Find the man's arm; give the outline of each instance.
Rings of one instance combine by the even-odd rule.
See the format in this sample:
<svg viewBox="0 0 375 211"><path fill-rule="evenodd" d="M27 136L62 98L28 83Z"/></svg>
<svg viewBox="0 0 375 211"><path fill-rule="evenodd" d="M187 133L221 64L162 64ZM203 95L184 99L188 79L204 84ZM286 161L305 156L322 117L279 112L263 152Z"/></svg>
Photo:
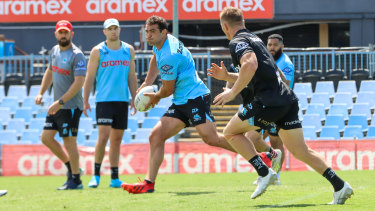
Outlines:
<svg viewBox="0 0 375 211"><path fill-rule="evenodd" d="M38 94L35 99L35 104L40 105L43 98L43 95L51 85L53 80L52 76L52 72L50 68L48 66L45 72L42 80L40 89Z"/></svg>
<svg viewBox="0 0 375 211"><path fill-rule="evenodd" d="M90 93L93 83L94 82L98 67L99 67L100 57L100 50L96 47L94 47L90 53L90 55L87 67L87 72L84 84L83 94L84 108L83 112L85 116L89 116L88 115L86 111L88 108L90 112L91 110L91 108L88 101L89 99Z"/></svg>
<svg viewBox="0 0 375 211"><path fill-rule="evenodd" d="M279 73L282 81L288 85L288 87L291 81L287 80L283 72L278 68L277 69L277 70Z"/></svg>
<svg viewBox="0 0 375 211"><path fill-rule="evenodd" d="M131 59L130 64L128 79L128 84L130 92L132 97L131 106L134 110L132 113L133 116L136 112L136 110L134 104L134 100L136 95L137 87L137 78L135 68L135 52L133 46L130 46Z"/></svg>
<svg viewBox="0 0 375 211"><path fill-rule="evenodd" d="M214 63L212 63L211 69L207 69L208 73L207 75L214 78L218 80L223 80L234 84L238 77L238 73L236 73L228 72L227 68L225 66L223 61L221 61L221 66L219 66Z"/></svg>
<svg viewBox="0 0 375 211"><path fill-rule="evenodd" d="M156 61L156 57L157 56L153 55L150 60L149 66L148 70L147 75L144 82L142 84L138 89L137 91L138 91L143 88L143 87L152 85L157 77L159 73L159 72Z"/></svg>

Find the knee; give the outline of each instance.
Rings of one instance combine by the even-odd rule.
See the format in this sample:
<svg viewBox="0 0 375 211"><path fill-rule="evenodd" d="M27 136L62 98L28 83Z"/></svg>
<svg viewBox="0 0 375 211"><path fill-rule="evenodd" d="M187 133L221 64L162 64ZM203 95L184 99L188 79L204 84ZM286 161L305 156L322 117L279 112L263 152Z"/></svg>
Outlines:
<svg viewBox="0 0 375 211"><path fill-rule="evenodd" d="M41 138L41 142L45 145L49 145L51 142L53 138L47 136L42 134Z"/></svg>
<svg viewBox="0 0 375 211"><path fill-rule="evenodd" d="M207 144L211 146L218 146L219 144L218 145L219 140L218 137L206 135L201 135L202 140Z"/></svg>
<svg viewBox="0 0 375 211"><path fill-rule="evenodd" d="M162 137L162 133L160 131L156 130L152 130L149 136L149 141L150 145L156 146L159 145L163 145L166 139Z"/></svg>
<svg viewBox="0 0 375 211"><path fill-rule="evenodd" d="M225 127L223 131L223 134L226 140L229 141L233 138L234 135L226 128L228 127Z"/></svg>

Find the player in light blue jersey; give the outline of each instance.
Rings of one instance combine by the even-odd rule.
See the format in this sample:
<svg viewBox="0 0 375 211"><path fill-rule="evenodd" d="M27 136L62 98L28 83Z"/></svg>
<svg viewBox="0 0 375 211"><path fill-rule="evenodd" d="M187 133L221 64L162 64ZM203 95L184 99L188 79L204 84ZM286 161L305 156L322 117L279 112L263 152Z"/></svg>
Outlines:
<svg viewBox="0 0 375 211"><path fill-rule="evenodd" d="M105 148L110 138L109 158L111 169L111 176L110 187L115 188L120 188L122 183L119 179L118 173L120 150L120 146L125 129L127 129L129 98L129 89L132 96L130 105L133 110L133 114L136 112L133 100L135 97L137 86L137 80L135 70L135 54L133 46L119 40L120 32L120 26L118 20L112 18L105 21L103 32L107 40L99 44L92 49L88 65L88 72L84 87L84 108L83 112L87 116L87 110L91 110L89 102L89 97L93 82L96 76L96 119L99 130L98 139L95 149L95 155L94 174L87 187L95 188L99 186L100 180L100 169L105 153Z"/></svg>
<svg viewBox="0 0 375 211"><path fill-rule="evenodd" d="M234 152L234 150L225 140L224 136L217 133L215 121L210 109L211 100L210 91L198 76L192 56L188 49L184 47L183 43L173 36L167 34L167 23L164 18L156 16L151 16L146 22L146 37L149 44L153 46L153 57L151 58L148 72L145 81L138 90L146 86L152 85L160 71L162 86L157 93L144 94L150 97L149 106L154 107L160 100L173 94L173 103L166 112L153 129L149 137L150 147L149 161L147 174L145 180L139 183L131 184L123 183L122 187L130 193L149 193L154 191L154 186L157 174L164 157L164 145L166 140L175 135L184 128L191 125L195 127L205 143L214 146L220 147Z"/></svg>

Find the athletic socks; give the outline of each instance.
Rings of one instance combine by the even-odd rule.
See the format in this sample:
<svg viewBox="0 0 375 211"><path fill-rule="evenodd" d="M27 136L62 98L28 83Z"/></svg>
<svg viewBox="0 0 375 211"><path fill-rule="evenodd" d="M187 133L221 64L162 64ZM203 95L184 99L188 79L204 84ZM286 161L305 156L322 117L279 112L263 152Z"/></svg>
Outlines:
<svg viewBox="0 0 375 211"><path fill-rule="evenodd" d="M257 155L255 156L249 160L249 163L253 166L256 171L257 171L258 175L263 177L267 175L269 172L268 168L265 164L261 159L259 155Z"/></svg>
<svg viewBox="0 0 375 211"><path fill-rule="evenodd" d="M152 182L148 180L144 179L144 182L145 180L147 184L152 184Z"/></svg>
<svg viewBox="0 0 375 211"><path fill-rule="evenodd" d="M271 147L270 146L269 152L271 156L271 159L273 159L277 157L277 154L275 150Z"/></svg>
<svg viewBox="0 0 375 211"><path fill-rule="evenodd" d="M95 176L100 176L100 173L101 163L95 163L94 166L94 172Z"/></svg>
<svg viewBox="0 0 375 211"><path fill-rule="evenodd" d="M344 181L339 177L336 174L334 170L331 169L333 168L327 168L323 175L333 186L334 187L334 191L336 192L342 189L344 185Z"/></svg>
<svg viewBox="0 0 375 211"><path fill-rule="evenodd" d="M111 179L118 179L118 167L111 167Z"/></svg>
<svg viewBox="0 0 375 211"><path fill-rule="evenodd" d="M72 181L73 179L74 183L78 185L82 183L81 179L80 178L80 174L73 174L72 177Z"/></svg>
<svg viewBox="0 0 375 211"><path fill-rule="evenodd" d="M72 173L70 172L72 172L69 160L68 162L65 163L66 166L68 170L68 172Z"/></svg>

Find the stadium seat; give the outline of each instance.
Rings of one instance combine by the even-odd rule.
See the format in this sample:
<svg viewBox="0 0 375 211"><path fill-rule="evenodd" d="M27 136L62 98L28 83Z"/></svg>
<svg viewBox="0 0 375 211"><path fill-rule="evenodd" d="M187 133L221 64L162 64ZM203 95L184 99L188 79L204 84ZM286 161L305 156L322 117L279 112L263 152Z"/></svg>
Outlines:
<svg viewBox="0 0 375 211"><path fill-rule="evenodd" d="M7 95L8 97L12 96L16 97L21 100L22 99L26 97L27 97L27 87L24 85L13 85L9 86L9 87Z"/></svg>
<svg viewBox="0 0 375 211"><path fill-rule="evenodd" d="M375 126L373 125L371 126L369 126L368 131L366 137L368 139L375 139Z"/></svg>
<svg viewBox="0 0 375 211"><path fill-rule="evenodd" d="M9 120L7 125L6 130L16 130L18 134L16 135L20 136L22 135L22 134L26 129L26 125L25 120L21 118L16 118L18 119L13 119Z"/></svg>
<svg viewBox="0 0 375 211"><path fill-rule="evenodd" d="M329 97L332 98L333 98L335 94L333 81L318 81L316 85L315 93L328 93Z"/></svg>
<svg viewBox="0 0 375 211"><path fill-rule="evenodd" d="M32 85L30 88L28 97L29 96L35 98L39 93L41 85ZM45 95L43 96L48 95L48 89L44 94Z"/></svg>
<svg viewBox="0 0 375 211"><path fill-rule="evenodd" d="M363 134L361 126L357 125L347 125L344 130L343 139L363 139Z"/></svg>
<svg viewBox="0 0 375 211"><path fill-rule="evenodd" d="M303 132L305 141L306 140L317 140L316 130L314 126L303 126Z"/></svg>
<svg viewBox="0 0 375 211"><path fill-rule="evenodd" d="M134 117L136 120L137 118L138 123L142 123L144 121L145 117L145 112L141 112L137 111L135 115L131 116ZM129 110L129 114L131 114L130 109Z"/></svg>
<svg viewBox="0 0 375 211"><path fill-rule="evenodd" d="M36 105L35 102L35 97L27 97L23 99L22 103L22 107L31 107L33 111L35 111L36 114L36 111L40 108L42 107L40 105Z"/></svg>
<svg viewBox="0 0 375 211"><path fill-rule="evenodd" d="M354 80L351 80L347 81L339 81L337 92L337 93L348 92L352 95L352 98L355 98L357 95L357 91L356 84Z"/></svg>
<svg viewBox="0 0 375 211"><path fill-rule="evenodd" d="M328 112L328 115L337 115L335 114L343 115L344 119L344 120L348 120L349 116L348 114L348 110L346 104L340 103L333 103L333 105L332 103Z"/></svg>
<svg viewBox="0 0 375 211"><path fill-rule="evenodd" d="M3 124L5 124L11 119L11 115L10 108L8 107L0 107L0 119Z"/></svg>
<svg viewBox="0 0 375 211"><path fill-rule="evenodd" d="M41 131L43 130L45 122L45 118L33 118L32 120L31 118L28 129L35 129Z"/></svg>
<svg viewBox="0 0 375 211"><path fill-rule="evenodd" d="M44 107L40 107L36 112L35 118L43 118L45 119L48 113L48 108Z"/></svg>
<svg viewBox="0 0 375 211"><path fill-rule="evenodd" d="M21 137L21 141L30 141L34 144L36 144L41 143L40 139L41 133L39 130L35 129L29 129L24 131Z"/></svg>
<svg viewBox="0 0 375 211"><path fill-rule="evenodd" d="M371 125L375 125L375 114L374 114L371 121Z"/></svg>
<svg viewBox="0 0 375 211"><path fill-rule="evenodd" d="M155 107L151 109L148 112L148 117L156 117L161 118L164 114L167 111L168 107Z"/></svg>
<svg viewBox="0 0 375 211"><path fill-rule="evenodd" d="M305 93L307 97L307 98L311 98L312 94L313 94L312 89L312 87L311 83L307 82L309 83L295 83L294 88L295 89L293 89L295 93Z"/></svg>
<svg viewBox="0 0 375 211"><path fill-rule="evenodd" d="M362 91L364 92L359 92L356 99L356 103L369 103L370 110L371 109L375 109L375 92L366 92ZM374 91L375 91L375 87L374 86Z"/></svg>
<svg viewBox="0 0 375 211"><path fill-rule="evenodd" d="M361 127L363 131L367 131L368 127L368 123L366 115L362 114L357 114L359 115L350 115L349 117L348 126L358 125L361 126Z"/></svg>
<svg viewBox="0 0 375 211"><path fill-rule="evenodd" d="M138 128L136 131L136 133L134 141L131 142L133 143L148 143L149 141L149 136L151 132L152 128Z"/></svg>
<svg viewBox="0 0 375 211"><path fill-rule="evenodd" d="M368 92L366 91L374 92L375 82L375 80L362 80L361 83L360 88L360 92Z"/></svg>
<svg viewBox="0 0 375 211"><path fill-rule="evenodd" d="M93 106L96 107L96 97L91 95L89 97L89 103L92 108Z"/></svg>
<svg viewBox="0 0 375 211"><path fill-rule="evenodd" d="M305 114L319 114L320 118L321 121L325 120L326 116L325 115L325 109L323 104L319 103L310 103L307 108Z"/></svg>
<svg viewBox="0 0 375 211"><path fill-rule="evenodd" d="M91 118L89 117L81 117L79 123L79 130L83 130L83 133L86 135L92 134L91 133L93 129L93 122Z"/></svg>
<svg viewBox="0 0 375 211"><path fill-rule="evenodd" d="M17 108L19 108L19 99L16 97L6 97L2 100L1 105L1 107L6 107L10 108L10 111L14 113Z"/></svg>
<svg viewBox="0 0 375 211"><path fill-rule="evenodd" d="M299 93L295 93L299 100L299 102L298 100L300 110L306 110L308 105L307 95L305 93L297 92Z"/></svg>
<svg viewBox="0 0 375 211"><path fill-rule="evenodd" d="M93 129L91 132L90 137L89 135L89 140L94 141L96 142L98 139L98 129Z"/></svg>
<svg viewBox="0 0 375 211"><path fill-rule="evenodd" d="M346 105L347 109L351 109L353 105L353 100L352 95L348 92L344 92L342 93L336 93L336 95L335 95L333 103L344 103Z"/></svg>
<svg viewBox="0 0 375 211"><path fill-rule="evenodd" d="M27 124L28 123L30 122L30 121L33 117L33 111L31 107L24 107L20 108L17 108L14 115L14 118L23 118Z"/></svg>
<svg viewBox="0 0 375 211"><path fill-rule="evenodd" d="M324 105L324 109L327 109L328 110L330 106L330 98L328 92L323 92L319 93L315 93L313 94L311 99L310 104L313 103L320 103Z"/></svg>
<svg viewBox="0 0 375 211"><path fill-rule="evenodd" d="M80 129L78 130L77 139L77 145L84 145L86 140L86 131L82 129Z"/></svg>
<svg viewBox="0 0 375 211"><path fill-rule="evenodd" d="M302 109L299 109L298 113L298 117L300 121L303 121L303 114Z"/></svg>
<svg viewBox="0 0 375 211"><path fill-rule="evenodd" d="M338 126L339 131L342 132L343 132L345 125L344 116L341 114L330 114L332 115L327 115L325 122L325 126Z"/></svg>
<svg viewBox="0 0 375 211"><path fill-rule="evenodd" d="M340 139L340 135L339 128L338 126L334 126L330 125L332 126L323 126L320 134L320 138L318 139L325 140L332 140L330 139L338 140Z"/></svg>
<svg viewBox="0 0 375 211"><path fill-rule="evenodd" d="M351 115L358 115L362 114L366 115L367 120L370 120L371 118L371 112L370 108L369 103L357 103L353 105L353 107L351 111Z"/></svg>
<svg viewBox="0 0 375 211"><path fill-rule="evenodd" d="M128 126L127 128L133 133L137 132L136 131L139 127L137 119L133 117L129 117L128 120Z"/></svg>
<svg viewBox="0 0 375 211"><path fill-rule="evenodd" d="M304 115L302 123L303 127L307 126L311 126L315 127L316 132L320 132L321 131L322 123L321 125L320 115L318 114L308 114Z"/></svg>
<svg viewBox="0 0 375 211"><path fill-rule="evenodd" d="M170 97L164 98L161 99L157 105L157 106L166 107L168 108L169 107L172 105L172 101L173 97L171 95Z"/></svg>
<svg viewBox="0 0 375 211"><path fill-rule="evenodd" d="M0 131L0 144L17 144L18 138L17 131L15 130L3 130L5 131Z"/></svg>
<svg viewBox="0 0 375 211"><path fill-rule="evenodd" d="M142 128L153 128L157 123L160 119L160 117L146 117L143 122L142 124Z"/></svg>
<svg viewBox="0 0 375 211"><path fill-rule="evenodd" d="M87 112L88 115L92 120L96 125L96 106L91 106L90 104L91 108L91 113L88 109Z"/></svg>
<svg viewBox="0 0 375 211"><path fill-rule="evenodd" d="M1 101L4 97L5 99L6 94L5 96L5 92L4 85L0 85L0 99Z"/></svg>
<svg viewBox="0 0 375 211"><path fill-rule="evenodd" d="M131 143L132 139L132 131L130 129L126 129L124 132L123 138L122 139L122 143L127 144Z"/></svg>

